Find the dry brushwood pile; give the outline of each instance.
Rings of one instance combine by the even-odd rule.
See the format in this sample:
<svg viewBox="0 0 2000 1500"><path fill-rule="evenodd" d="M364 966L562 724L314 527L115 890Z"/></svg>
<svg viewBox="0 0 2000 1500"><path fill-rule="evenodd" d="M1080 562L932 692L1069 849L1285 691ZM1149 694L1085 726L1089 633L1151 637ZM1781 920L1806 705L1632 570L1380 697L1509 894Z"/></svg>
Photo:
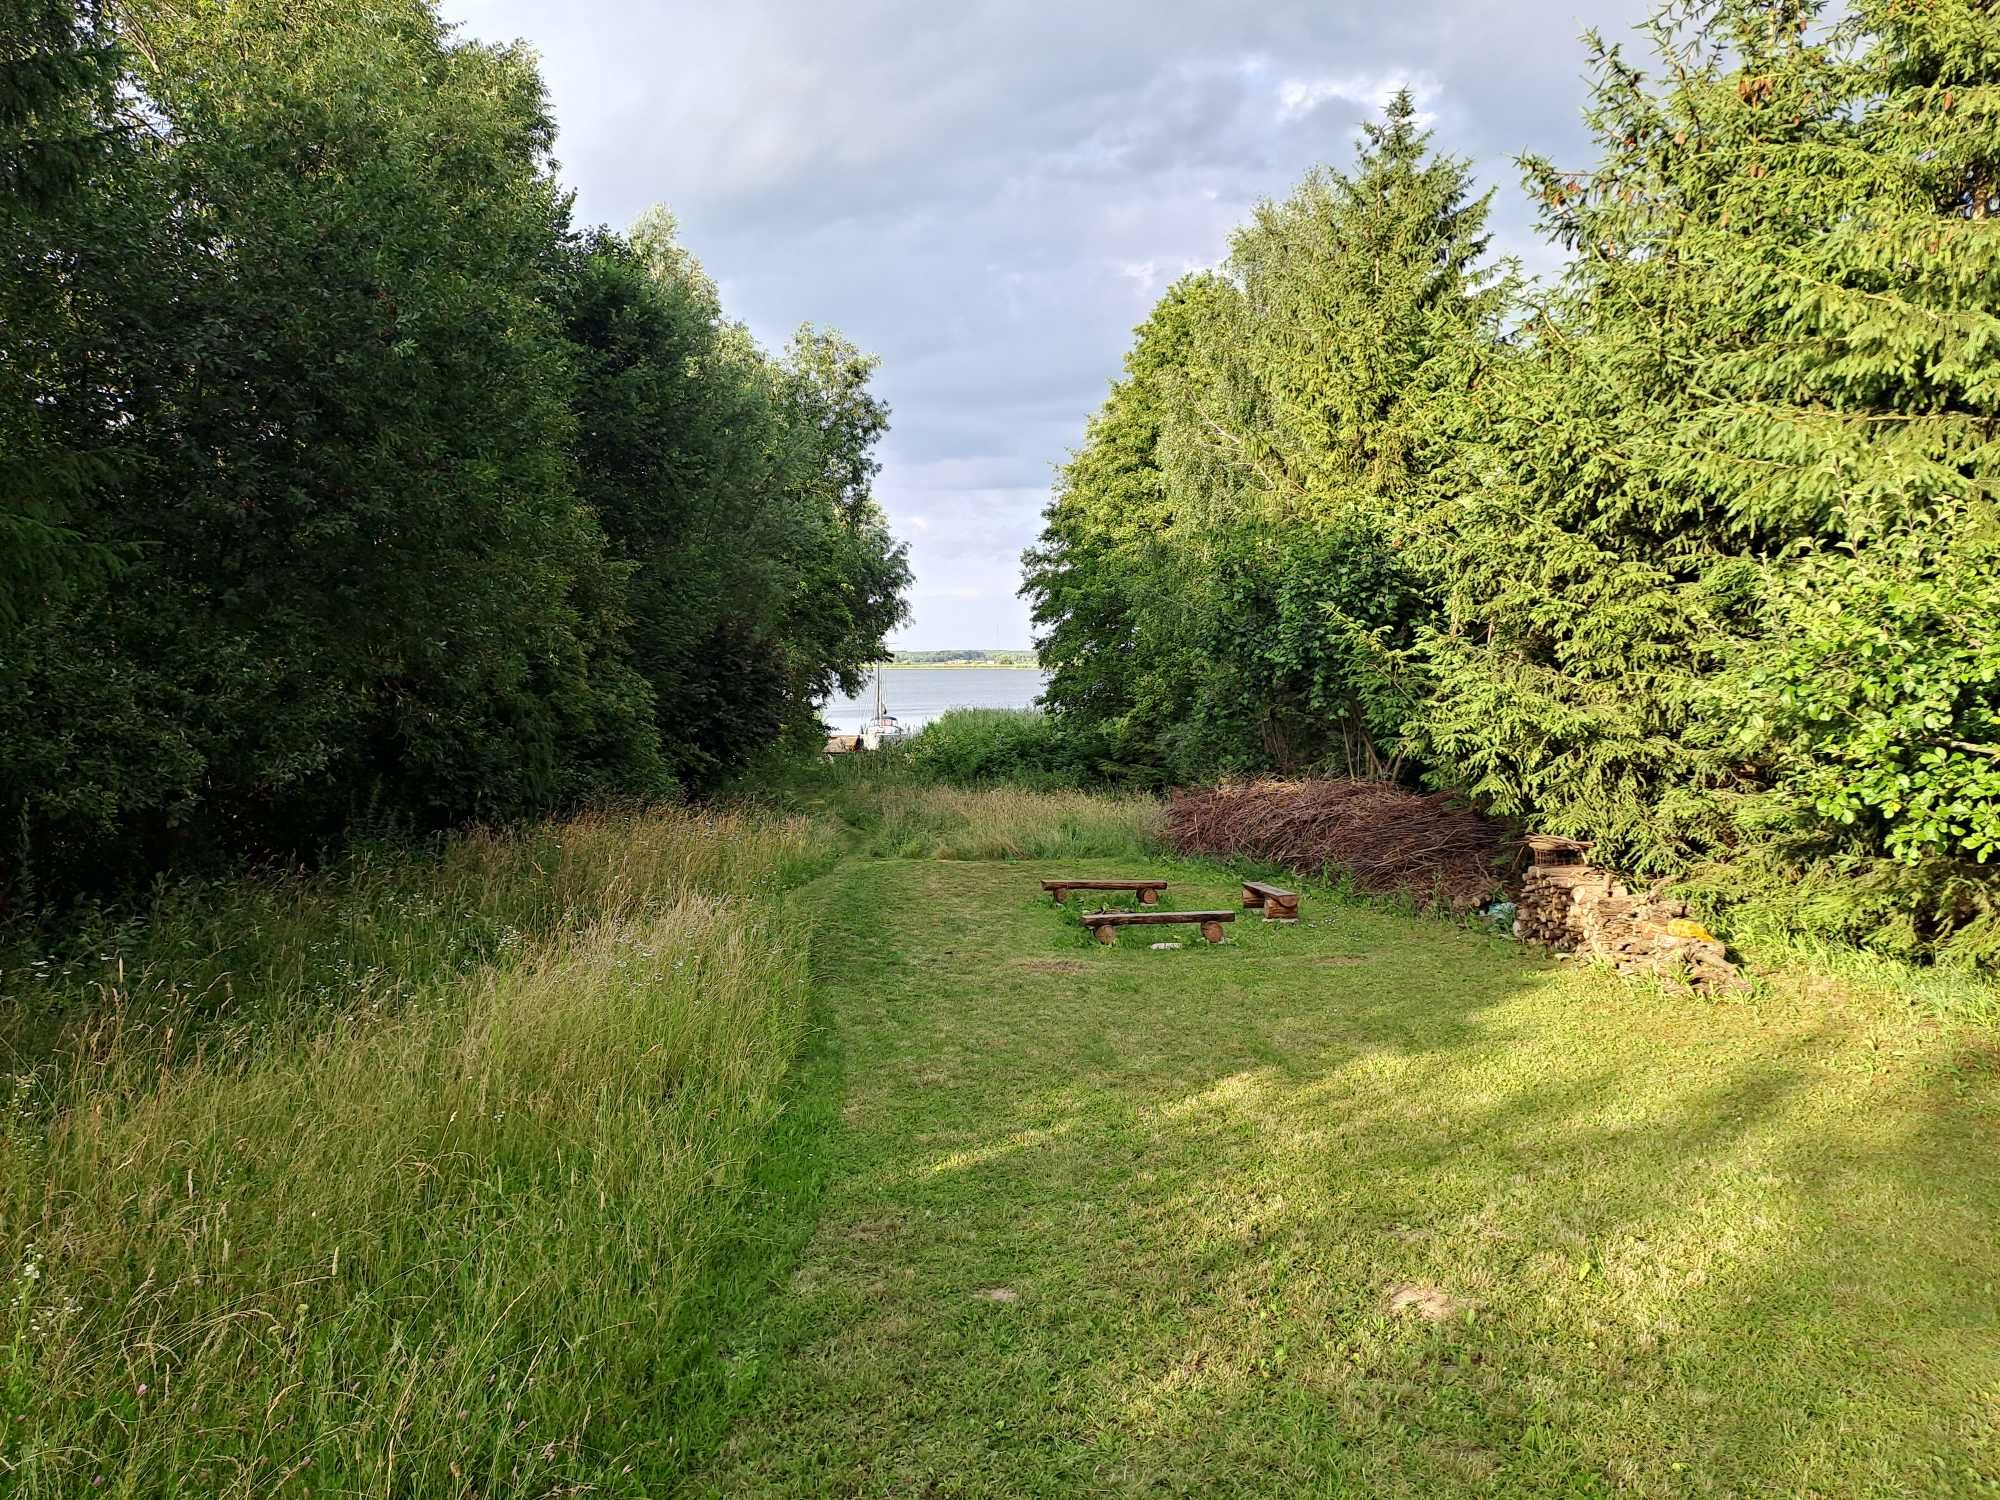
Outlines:
<svg viewBox="0 0 2000 1500"><path fill-rule="evenodd" d="M1187 856L1240 857L1276 863L1300 875L1345 874L1367 895L1405 894L1423 909L1438 905L1457 912L1474 908L1502 891L1501 868L1516 852L1502 830L1474 809L1445 793L1421 794L1382 782L1332 779L1291 780L1267 779L1175 793L1168 811L1167 833L1176 851Z"/></svg>
<svg viewBox="0 0 2000 1500"><path fill-rule="evenodd" d="M1635 895L1609 872L1586 864L1532 867L1525 873L1514 929L1516 937L1567 952L1578 952L1609 962L1623 974L1684 982L1702 992L1721 993L1746 987L1736 967L1729 960L1724 946L1691 919L1688 906L1651 894Z"/></svg>

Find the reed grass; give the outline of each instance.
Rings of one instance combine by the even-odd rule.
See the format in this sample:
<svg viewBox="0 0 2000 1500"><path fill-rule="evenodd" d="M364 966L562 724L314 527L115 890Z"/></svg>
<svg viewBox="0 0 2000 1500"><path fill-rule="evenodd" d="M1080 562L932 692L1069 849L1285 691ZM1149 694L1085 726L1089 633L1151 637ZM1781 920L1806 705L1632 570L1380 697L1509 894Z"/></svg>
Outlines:
<svg viewBox="0 0 2000 1500"><path fill-rule="evenodd" d="M143 909L74 916L56 939L17 937L0 956L0 1066L24 1072L74 1051L76 1027L101 1028L107 1019L150 1030L156 1058L182 1057L197 1043L241 1049L294 1011L391 1011L484 965L517 963L549 936L633 918L687 893L754 896L783 890L832 865L841 840L821 819L763 811L636 807L596 811L515 830L479 830L446 839L428 850L364 845L321 872L273 871L231 882L184 882L163 886Z"/></svg>

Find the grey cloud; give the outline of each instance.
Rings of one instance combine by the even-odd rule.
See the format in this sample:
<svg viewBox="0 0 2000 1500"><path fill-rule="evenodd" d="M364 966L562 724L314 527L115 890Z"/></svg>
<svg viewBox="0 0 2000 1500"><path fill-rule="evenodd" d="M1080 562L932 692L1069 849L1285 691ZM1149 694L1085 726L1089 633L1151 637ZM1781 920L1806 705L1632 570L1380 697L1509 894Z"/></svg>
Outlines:
<svg viewBox="0 0 2000 1500"><path fill-rule="evenodd" d="M910 0L743 0L729 6L580 0L445 0L445 11L483 39L525 38L541 52L561 130L559 153L585 219L625 224L652 202L667 203L736 314L771 344L804 319L837 327L884 358L880 387L895 411L878 492L912 544L918 612L905 646L1020 646L1028 636L1025 608L1012 597L1016 553L1034 536L1049 479L1117 371L1131 331L1172 277L1225 255L1228 234L1259 198L1283 193L1313 163L1347 161L1358 124L1397 80L1411 80L1444 148L1472 158L1496 197L1496 247L1547 269L1555 256L1535 239L1510 158L1524 149L1584 160L1580 32L1589 23L1615 33L1650 9L1652 0L1414 0L1336 9L1318 0L1247 5L1213 0L991 0L949 6Z"/></svg>

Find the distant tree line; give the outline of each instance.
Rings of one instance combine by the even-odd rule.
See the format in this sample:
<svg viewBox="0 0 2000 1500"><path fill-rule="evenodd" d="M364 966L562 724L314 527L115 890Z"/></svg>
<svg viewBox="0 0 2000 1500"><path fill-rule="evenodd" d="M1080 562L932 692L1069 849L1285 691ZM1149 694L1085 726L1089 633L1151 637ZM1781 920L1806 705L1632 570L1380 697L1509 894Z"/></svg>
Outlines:
<svg viewBox="0 0 2000 1500"><path fill-rule="evenodd" d="M624 234L577 230L549 157L554 128L531 57L459 38L424 0L0 0L0 901L21 905L135 879L188 860L312 852L355 826L426 827L710 782L786 731L815 732L814 703L837 686L853 690L903 612L906 564L870 495L887 410L867 388L874 364L837 335L806 328L778 355L757 348L658 211Z"/></svg>
<svg viewBox="0 0 2000 1500"><path fill-rule="evenodd" d="M1595 842L1604 860L1643 876L1673 876L1791 927L1904 953L1992 963L2000 947L2000 143L2000 16L1991 0L1854 0L1834 21L1808 0L1707 0L1673 6L1649 27L1646 67L1592 36L1594 166L1523 162L1546 234L1571 254L1559 286L1528 285L1486 257L1487 206L1462 163L1433 153L1406 94L1371 128L1350 170L1317 172L1238 231L1226 266L1177 283L1142 326L1124 372L1065 471L1026 570L1055 719L1106 776L1156 784L1257 768L1318 769L1461 789L1501 816Z"/></svg>
<svg viewBox="0 0 2000 1500"><path fill-rule="evenodd" d="M897 650L891 654L890 661L896 665L954 664L975 664L1011 667L1033 667L1036 663L1036 654L1030 650L987 649L919 651Z"/></svg>

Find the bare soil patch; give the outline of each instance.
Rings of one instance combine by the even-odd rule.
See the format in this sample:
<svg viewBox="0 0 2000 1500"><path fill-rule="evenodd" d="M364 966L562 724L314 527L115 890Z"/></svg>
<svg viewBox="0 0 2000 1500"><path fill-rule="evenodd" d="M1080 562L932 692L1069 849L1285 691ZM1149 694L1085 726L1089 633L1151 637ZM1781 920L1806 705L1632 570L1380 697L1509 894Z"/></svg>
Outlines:
<svg viewBox="0 0 2000 1500"><path fill-rule="evenodd" d="M1386 1294L1387 1309L1392 1315L1417 1317L1430 1322L1446 1322L1462 1313L1470 1304L1435 1287L1410 1284L1390 1286Z"/></svg>

